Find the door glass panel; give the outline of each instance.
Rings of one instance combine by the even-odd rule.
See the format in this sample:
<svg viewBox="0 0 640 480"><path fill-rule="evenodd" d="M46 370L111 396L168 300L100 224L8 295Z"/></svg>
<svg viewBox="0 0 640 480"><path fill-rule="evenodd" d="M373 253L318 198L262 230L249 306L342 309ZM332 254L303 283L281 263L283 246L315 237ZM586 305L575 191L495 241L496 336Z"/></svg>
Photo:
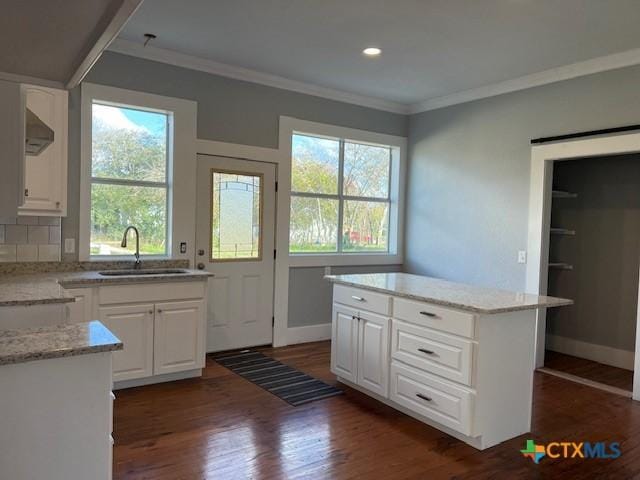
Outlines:
<svg viewBox="0 0 640 480"><path fill-rule="evenodd" d="M261 260L261 241L262 199L263 177L259 175L241 172L217 171L212 169L211 256L211 261Z"/></svg>

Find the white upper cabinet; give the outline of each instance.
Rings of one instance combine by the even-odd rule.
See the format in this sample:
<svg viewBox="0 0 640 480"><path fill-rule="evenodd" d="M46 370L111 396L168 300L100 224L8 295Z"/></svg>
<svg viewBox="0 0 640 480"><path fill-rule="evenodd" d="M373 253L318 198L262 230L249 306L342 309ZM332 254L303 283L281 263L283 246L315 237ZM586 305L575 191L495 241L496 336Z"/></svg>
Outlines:
<svg viewBox="0 0 640 480"><path fill-rule="evenodd" d="M25 107L32 111L35 115L54 131L54 140L38 156L24 154L24 200L18 211L18 215L57 216L67 216L67 204L68 120L68 95L67 91L31 85L22 85L21 90Z"/></svg>

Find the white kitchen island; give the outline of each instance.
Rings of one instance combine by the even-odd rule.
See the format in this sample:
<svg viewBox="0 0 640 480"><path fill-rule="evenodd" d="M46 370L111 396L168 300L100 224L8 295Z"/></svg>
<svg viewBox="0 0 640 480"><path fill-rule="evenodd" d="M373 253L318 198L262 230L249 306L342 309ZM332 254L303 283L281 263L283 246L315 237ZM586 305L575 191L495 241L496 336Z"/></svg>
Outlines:
<svg viewBox="0 0 640 480"><path fill-rule="evenodd" d="M530 431L536 335L536 310L573 304L570 300L476 287L421 276L399 273L326 276L334 283L332 328L331 369L340 381L481 450Z"/></svg>

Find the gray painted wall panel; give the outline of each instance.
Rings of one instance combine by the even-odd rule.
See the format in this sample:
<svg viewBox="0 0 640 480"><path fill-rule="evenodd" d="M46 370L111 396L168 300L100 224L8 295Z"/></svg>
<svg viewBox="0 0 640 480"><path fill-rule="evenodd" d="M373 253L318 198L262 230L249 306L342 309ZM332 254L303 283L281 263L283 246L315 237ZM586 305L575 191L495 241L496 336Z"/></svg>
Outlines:
<svg viewBox="0 0 640 480"><path fill-rule="evenodd" d="M640 123L640 67L633 67L575 79L410 116L409 155L405 247L405 269L411 272L431 275L455 281L519 290L525 289L525 265L517 264L517 250L526 248L527 234L530 157L530 139L565 133Z"/></svg>
<svg viewBox="0 0 640 480"><path fill-rule="evenodd" d="M332 284L323 278L325 274L324 267L302 267L300 268L291 268L289 278L289 327L296 327L330 323L332 306ZM402 271L402 265L393 265L377 266L363 266L331 267L331 274L367 273L386 272L397 272Z"/></svg>

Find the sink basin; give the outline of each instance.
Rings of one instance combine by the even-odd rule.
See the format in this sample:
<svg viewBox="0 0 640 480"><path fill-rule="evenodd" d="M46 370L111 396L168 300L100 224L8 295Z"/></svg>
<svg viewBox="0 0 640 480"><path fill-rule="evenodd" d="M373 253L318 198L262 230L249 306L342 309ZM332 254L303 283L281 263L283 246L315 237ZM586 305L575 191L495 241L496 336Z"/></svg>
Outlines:
<svg viewBox="0 0 640 480"><path fill-rule="evenodd" d="M138 270L132 269L128 270L118 270L100 271L98 275L107 276L130 276L153 275L176 275L189 273L185 270L181 269L140 269Z"/></svg>

